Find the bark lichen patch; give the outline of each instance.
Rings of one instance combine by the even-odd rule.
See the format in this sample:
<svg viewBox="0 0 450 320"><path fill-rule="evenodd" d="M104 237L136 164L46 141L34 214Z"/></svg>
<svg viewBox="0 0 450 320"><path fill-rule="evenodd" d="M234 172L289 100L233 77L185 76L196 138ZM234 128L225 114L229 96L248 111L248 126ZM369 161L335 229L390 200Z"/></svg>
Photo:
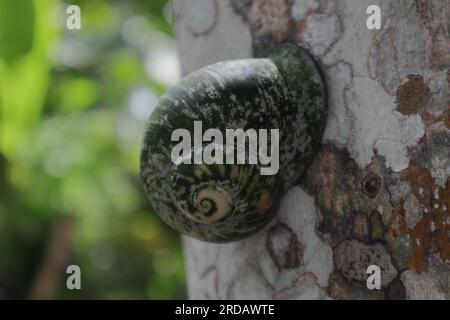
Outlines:
<svg viewBox="0 0 450 320"><path fill-rule="evenodd" d="M289 269L298 267L302 262L304 250L304 246L298 242L297 237L287 225L280 222L269 230L267 236L267 248L271 257L279 269L285 268Z"/></svg>
<svg viewBox="0 0 450 320"><path fill-rule="evenodd" d="M401 178L410 181L412 189L412 194L417 200L417 202L410 204L408 210L423 211L423 217L418 221L417 216L414 220L414 223L408 223L408 233L411 240L412 248L411 256L408 260L408 267L416 271L426 271L429 265L427 258L437 250L441 259L445 262L450 261L450 213L448 209L450 206L450 183L448 179L444 188L437 185L429 170L419 165L416 161L412 161L408 169L401 173ZM403 209L405 214L408 211Z"/></svg>
<svg viewBox="0 0 450 320"><path fill-rule="evenodd" d="M440 254L442 261L450 260L450 217L448 208L450 204L450 187L449 183L450 169L450 130L441 123L429 127L426 135L421 141L411 152L412 163L401 175L403 180L408 181L412 188L412 195L417 201L406 203L405 210L411 213L423 211L423 218L414 218L414 223L409 223L409 233L413 247L413 253L408 263L410 267L417 271L425 271L428 267L427 256L437 250Z"/></svg>
<svg viewBox="0 0 450 320"><path fill-rule="evenodd" d="M427 271L421 272L410 270L405 271L401 276L402 283L404 284L407 298L415 300L430 299L450 299L450 265L447 263L442 263L436 256L430 256L430 267Z"/></svg>
<svg viewBox="0 0 450 320"><path fill-rule="evenodd" d="M436 124L428 128L426 135L416 147L411 151L411 158L415 160L420 165L428 170L436 181L437 185L443 188L450 177L450 129L442 124Z"/></svg>
<svg viewBox="0 0 450 320"><path fill-rule="evenodd" d="M390 199L393 206L397 205L401 201L406 199L410 193L411 189L410 185L408 181L401 180L399 176L401 174L394 172L388 176L386 183L387 187L387 188L390 194Z"/></svg>
<svg viewBox="0 0 450 320"><path fill-rule="evenodd" d="M439 70L441 71L433 72L426 76L426 86L430 89L431 93L431 97L429 100L424 113L422 113L422 117L428 127L429 126L447 120L449 116L449 111L448 107L450 100L450 88L448 84L448 70Z"/></svg>
<svg viewBox="0 0 450 320"><path fill-rule="evenodd" d="M405 269L409 260L411 255L412 247L409 235L407 232L408 228L405 220L405 216L403 206L403 201L393 207L390 217L389 221L387 224L385 233L384 238L387 244L392 256L394 265L400 270Z"/></svg>
<svg viewBox="0 0 450 320"><path fill-rule="evenodd" d="M371 265L376 265L380 268L382 276L381 286L383 288L387 287L392 280L397 276L397 271L392 263L391 258L384 245L379 243L367 245L357 240L346 240L339 244L334 250L334 257L336 268L348 281L354 281L365 282L367 278L367 268Z"/></svg>
<svg viewBox="0 0 450 320"><path fill-rule="evenodd" d="M431 96L431 91L426 85L422 76L413 74L410 74L407 81L403 84L398 87L396 91L396 100L397 110L402 113L406 115L421 113L426 106Z"/></svg>

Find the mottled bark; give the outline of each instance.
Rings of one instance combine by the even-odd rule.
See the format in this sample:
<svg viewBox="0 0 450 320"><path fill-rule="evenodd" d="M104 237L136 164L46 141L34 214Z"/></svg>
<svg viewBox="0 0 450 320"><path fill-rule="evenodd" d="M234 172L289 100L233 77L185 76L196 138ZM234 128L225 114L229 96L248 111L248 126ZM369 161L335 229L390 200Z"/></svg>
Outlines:
<svg viewBox="0 0 450 320"><path fill-rule="evenodd" d="M320 0L200 0L192 1L176 0L173 5L179 49L183 73L220 60L254 56L267 45L283 42L295 42L307 48L317 60L326 79L329 97L329 115L321 150L299 183L284 196L275 219L264 230L245 240L227 244L211 244L185 238L184 242L190 298L235 299L293 299L312 298L415 299L450 298L450 2L446 0L427 1L349 0L324 1ZM382 290L369 290L366 286L366 267L372 264L379 265L382 273ZM369 30L366 26L367 6L378 4L382 11L382 30Z"/></svg>

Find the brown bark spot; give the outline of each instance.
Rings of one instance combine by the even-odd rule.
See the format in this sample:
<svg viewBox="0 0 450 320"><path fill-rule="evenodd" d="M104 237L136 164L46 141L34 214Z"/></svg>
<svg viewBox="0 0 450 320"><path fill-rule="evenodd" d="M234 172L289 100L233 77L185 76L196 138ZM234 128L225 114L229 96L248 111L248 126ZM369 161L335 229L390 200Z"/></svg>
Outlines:
<svg viewBox="0 0 450 320"><path fill-rule="evenodd" d="M353 300L357 299L370 300L381 300L385 298L383 290L369 290L365 282L351 281L347 281L339 272L335 272L330 276L330 280L328 288L329 295L334 299L343 300Z"/></svg>
<svg viewBox="0 0 450 320"><path fill-rule="evenodd" d="M357 239L361 241L365 241L368 239L369 233L369 223L367 217L364 213L356 213L353 220L353 225L352 236Z"/></svg>
<svg viewBox="0 0 450 320"><path fill-rule="evenodd" d="M450 260L450 227L449 223L450 219L449 209L450 205L450 183L448 180L445 188L437 186L434 179L428 170L418 164L413 160L408 168L401 174L401 178L407 180L411 183L413 193L417 199L420 207L424 212L423 218L411 229L409 229L409 234L411 238L413 247L411 256L408 263L409 267L417 271L425 271L428 267L428 256L434 248L438 248L442 261Z"/></svg>
<svg viewBox="0 0 450 320"><path fill-rule="evenodd" d="M384 227L381 215L378 211L374 210L370 216L370 238L375 241L378 240L383 240L384 238Z"/></svg>
<svg viewBox="0 0 450 320"><path fill-rule="evenodd" d="M311 192L316 195L316 200L321 210L323 219L319 226L321 232L329 233L332 246L347 238L351 233L355 198L361 197L359 190L359 169L357 164L350 156L346 150L341 150L331 145L323 148L319 153L307 171L306 175L302 181Z"/></svg>
<svg viewBox="0 0 450 320"><path fill-rule="evenodd" d="M369 217L364 213L359 212L355 214L353 221L352 237L364 242L377 241L384 241L384 227L381 215L378 211L374 210Z"/></svg>
<svg viewBox="0 0 450 320"><path fill-rule="evenodd" d="M422 76L418 75L408 75L408 81L397 88L396 95L396 100L397 110L402 113L406 115L421 113L423 111L431 97L431 92L425 84Z"/></svg>
<svg viewBox="0 0 450 320"><path fill-rule="evenodd" d="M328 289L330 296L334 298L335 299L344 300L348 299L348 290L347 286L346 281L343 277L343 276L336 272L331 275L329 284Z"/></svg>
<svg viewBox="0 0 450 320"><path fill-rule="evenodd" d="M401 202L395 206L392 210L391 215L386 232L385 237L388 241L399 236L404 233L406 233L408 229L404 215L403 202Z"/></svg>
<svg viewBox="0 0 450 320"><path fill-rule="evenodd" d="M301 264L303 257L304 247L297 239L296 235L286 224L280 223L271 228L268 233L266 245L269 253L275 263L279 269L285 268L289 269L296 268Z"/></svg>

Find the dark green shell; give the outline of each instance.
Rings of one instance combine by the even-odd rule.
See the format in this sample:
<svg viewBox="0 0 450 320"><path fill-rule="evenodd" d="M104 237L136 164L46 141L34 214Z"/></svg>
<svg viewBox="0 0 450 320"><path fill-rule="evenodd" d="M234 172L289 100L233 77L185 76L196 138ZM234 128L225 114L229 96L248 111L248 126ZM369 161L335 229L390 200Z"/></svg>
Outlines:
<svg viewBox="0 0 450 320"><path fill-rule="evenodd" d="M273 216L281 195L296 182L315 153L322 136L326 114L325 89L320 73L310 56L302 49L296 46L286 45L269 51L266 58L236 60L220 62L200 69L188 75L166 93L159 102L149 120L145 135L141 158L141 178L153 207L163 220L181 233L205 241L222 242L240 239L262 228ZM215 128L225 133L225 129L279 129L279 172L275 175L261 175L259 165L215 164L174 164L171 159L171 150L178 143L171 140L172 131L178 128L185 128L192 133L195 120L202 120L203 130Z"/></svg>

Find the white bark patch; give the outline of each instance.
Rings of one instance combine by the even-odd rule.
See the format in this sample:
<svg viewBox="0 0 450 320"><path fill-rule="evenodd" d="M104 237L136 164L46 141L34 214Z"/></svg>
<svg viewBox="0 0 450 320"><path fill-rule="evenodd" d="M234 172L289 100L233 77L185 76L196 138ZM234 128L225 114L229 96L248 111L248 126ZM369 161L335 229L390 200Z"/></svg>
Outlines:
<svg viewBox="0 0 450 320"><path fill-rule="evenodd" d="M173 6L178 46L183 50L189 47L189 54L180 54L182 69L184 75L196 69L219 61L232 59L247 58L252 57L252 40L248 26L243 22L242 18L234 13L232 9L229 1L202 1L198 0L193 2L182 0L173 0ZM183 10L187 10L194 14L186 14ZM211 4L204 6L204 2L211 2ZM191 31L196 29L198 33Z"/></svg>
<svg viewBox="0 0 450 320"><path fill-rule="evenodd" d="M394 98L386 93L382 87L375 81L369 78L362 78L358 77L353 79L353 85L345 94L346 105L351 115L340 113L339 116L346 118L352 131L348 141L348 145L352 156L362 168L366 167L370 162L374 154L374 148L377 148L379 154L385 157L387 166L394 171L399 171L404 169L408 166L409 162L406 151L406 146L414 146L425 133L423 121L418 115L406 116L394 111Z"/></svg>
<svg viewBox="0 0 450 320"><path fill-rule="evenodd" d="M385 156L386 160L386 167L391 168L394 172L398 172L408 167L409 162L408 153L406 145L400 142L388 140L377 140L374 145L374 149L376 149L378 153Z"/></svg>
<svg viewBox="0 0 450 320"><path fill-rule="evenodd" d="M255 272L255 265L244 265L232 282L227 292L226 297L228 299L238 299L245 300L249 299L256 300L264 300L271 299L271 289L267 285L263 276L259 272Z"/></svg>
<svg viewBox="0 0 450 320"><path fill-rule="evenodd" d="M327 123L324 134L324 140L333 140L344 145L347 141L347 139L350 135L348 112L344 96L345 90L351 86L352 78L352 71L349 65L342 62L327 68L325 72L325 77L328 93L328 114Z"/></svg>
<svg viewBox="0 0 450 320"><path fill-rule="evenodd" d="M326 13L333 14L337 12L342 12L341 27L343 31L338 41L334 44L332 48L322 59L323 63L327 65L332 65L341 62L352 64L353 73L357 76L369 76L368 63L374 35L377 31L369 30L366 26L367 15L366 10L369 5L376 4L373 0L361 0L359 1L342 1L330 2Z"/></svg>
<svg viewBox="0 0 450 320"><path fill-rule="evenodd" d="M304 18L308 12L316 10L319 6L318 1L314 0L295 0L293 4L292 5L292 15L296 20L300 20Z"/></svg>
<svg viewBox="0 0 450 320"><path fill-rule="evenodd" d="M181 1L177 4L179 4L178 10L183 13L187 28L195 35L199 35L207 33L211 28L213 28L216 21L217 15L217 1L213 0L192 0L190 1ZM199 10L200 7L203 10Z"/></svg>
<svg viewBox="0 0 450 320"><path fill-rule="evenodd" d="M313 274L309 273L305 273L300 276L293 286L278 293L274 297L275 299L292 300L320 300L328 298L326 291L318 285L317 280Z"/></svg>
<svg viewBox="0 0 450 320"><path fill-rule="evenodd" d="M301 273L310 272L316 276L318 284L322 287L327 286L330 273L332 272L333 267L332 250L330 246L320 239L316 233L317 215L314 198L308 195L299 187L293 187L282 200L278 214L278 219L289 226L296 233L298 241L305 246L303 258L304 265L300 265ZM281 279L277 279L279 282L282 278L286 278L283 273L289 273L292 271L286 270L281 271Z"/></svg>
<svg viewBox="0 0 450 320"><path fill-rule="evenodd" d="M405 116L395 111L395 98L387 93L384 86L386 79L380 82L372 79L375 73L372 58L376 44L375 40L384 32L385 25L381 30L370 30L364 26L367 18L366 9L373 1L365 0L351 3L340 1L328 6L323 16L333 17L334 12L345 12L345 17L352 17L339 20L336 15L337 26L332 31L328 30L328 39L338 37L329 49L325 53L321 33L327 29L323 25L316 27L311 35L315 42L308 43L310 49L326 66L324 71L329 93L329 115L324 139L346 145L351 155L363 169L372 161L375 151L386 158L386 166L396 172L400 171L408 167L409 163L407 147L414 146L424 134L424 125L419 115ZM383 19L389 21L387 8L382 5ZM393 67L385 69L387 73L392 72ZM332 24L331 17L327 21L330 28ZM393 50L389 45L386 50ZM382 63L376 67L381 68Z"/></svg>
<svg viewBox="0 0 450 320"><path fill-rule="evenodd" d="M314 56L321 56L325 54L337 40L341 32L341 26L338 18L336 15L318 14L310 14L306 18L298 40L300 44L310 50Z"/></svg>

